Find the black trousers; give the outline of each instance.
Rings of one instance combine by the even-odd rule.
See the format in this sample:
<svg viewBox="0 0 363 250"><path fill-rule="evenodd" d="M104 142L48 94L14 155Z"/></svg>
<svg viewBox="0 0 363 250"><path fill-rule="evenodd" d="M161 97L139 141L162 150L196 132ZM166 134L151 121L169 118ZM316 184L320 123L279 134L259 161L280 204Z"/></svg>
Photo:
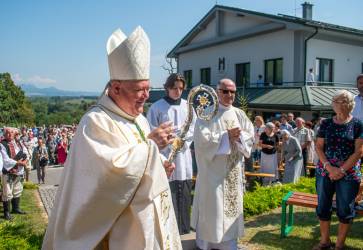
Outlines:
<svg viewBox="0 0 363 250"><path fill-rule="evenodd" d="M302 150L303 161L302 176L306 176L307 174L306 168L307 164L308 156L308 152L306 148Z"/></svg>
<svg viewBox="0 0 363 250"><path fill-rule="evenodd" d="M179 232L181 235L190 233L190 217L192 198L191 192L192 190L192 180L188 180L180 181L175 180L170 182L169 183L171 191L173 204L175 212L176 219L178 226Z"/></svg>

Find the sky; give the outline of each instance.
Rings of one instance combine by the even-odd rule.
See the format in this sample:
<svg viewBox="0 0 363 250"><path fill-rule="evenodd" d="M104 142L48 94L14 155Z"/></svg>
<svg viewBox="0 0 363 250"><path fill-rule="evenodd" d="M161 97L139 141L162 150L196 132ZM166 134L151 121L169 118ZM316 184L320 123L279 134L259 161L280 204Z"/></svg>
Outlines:
<svg viewBox="0 0 363 250"><path fill-rule="evenodd" d="M301 16L301 4L305 1L293 0L193 0L156 0L152 1L144 0L89 0L85 1L77 0L0 0L0 73L9 72L17 84L33 84L39 87L54 87L65 90L76 90L101 92L109 78L106 50L106 41L113 31L119 28L128 36L139 24L143 27L150 39L151 45L151 87L161 87L168 74L161 66L165 63L165 56L194 26L215 4L240 8L272 14L283 14ZM314 3L312 19L363 30L363 21L362 16L363 0L317 0L309 2Z"/></svg>

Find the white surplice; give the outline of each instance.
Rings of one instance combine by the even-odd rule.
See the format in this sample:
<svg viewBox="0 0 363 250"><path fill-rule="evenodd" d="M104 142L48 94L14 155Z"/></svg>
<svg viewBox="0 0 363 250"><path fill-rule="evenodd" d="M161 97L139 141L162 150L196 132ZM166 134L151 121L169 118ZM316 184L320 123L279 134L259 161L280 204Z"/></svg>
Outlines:
<svg viewBox="0 0 363 250"><path fill-rule="evenodd" d="M171 121L177 132L181 132L180 131L184 123L187 118L188 105L186 100L182 99L179 105L171 105L163 98L153 104L148 111L147 118L150 124L152 129L157 127L164 122ZM177 181L191 180L193 175L192 162L192 158L190 149L190 145L192 141L193 134L195 121L195 116L194 114L193 119L188 132L186 136L186 142L180 152L177 154L174 162L176 167L169 179L170 181L179 180ZM167 146L167 147L160 151L166 157L168 157L171 151L171 146Z"/></svg>
<svg viewBox="0 0 363 250"><path fill-rule="evenodd" d="M209 123L198 119L195 126L194 137L195 149L198 168L198 173L195 191L192 214L192 227L196 228L198 240L211 243L221 243L237 239L244 234L243 211L243 200L242 179L243 157L249 157L252 149L254 134L254 130L253 125L249 119L243 111L234 107L225 107L221 105L217 114ZM240 139L242 143L230 143L227 134L227 129L238 127L242 130Z"/></svg>
<svg viewBox="0 0 363 250"><path fill-rule="evenodd" d="M54 207L51 213L42 249L56 250L61 249L92 249L107 246L109 250L124 249L181 249L181 244L172 204L168 182L157 146L154 142L146 138L150 131L146 118L141 115L134 118L119 109L107 95L103 95L96 106L84 115L77 129L64 169L60 185L57 193Z"/></svg>

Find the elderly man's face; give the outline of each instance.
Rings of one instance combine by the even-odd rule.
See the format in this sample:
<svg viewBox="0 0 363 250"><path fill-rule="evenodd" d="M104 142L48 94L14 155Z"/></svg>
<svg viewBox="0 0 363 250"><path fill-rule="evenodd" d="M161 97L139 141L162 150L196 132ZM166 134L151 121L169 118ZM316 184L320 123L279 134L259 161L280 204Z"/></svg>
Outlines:
<svg viewBox="0 0 363 250"><path fill-rule="evenodd" d="M224 82L220 84L217 90L218 97L221 104L227 107L232 105L235 99L236 89L236 88L235 84L231 81L224 81Z"/></svg>
<svg viewBox="0 0 363 250"><path fill-rule="evenodd" d="M296 121L296 125L299 129L300 128L302 127L304 123L303 120L299 119L296 119L295 123Z"/></svg>
<svg viewBox="0 0 363 250"><path fill-rule="evenodd" d="M360 77L357 82L357 87L359 91L361 96L363 96L363 77Z"/></svg>
<svg viewBox="0 0 363 250"><path fill-rule="evenodd" d="M6 129L5 132L4 136L7 141L11 141L13 140L15 135L13 130L11 129Z"/></svg>
<svg viewBox="0 0 363 250"><path fill-rule="evenodd" d="M137 81L132 81L116 82L112 83L110 88L109 95L111 97L118 107L128 114L135 117L143 112L144 105L149 96L150 85L149 80L139 80Z"/></svg>

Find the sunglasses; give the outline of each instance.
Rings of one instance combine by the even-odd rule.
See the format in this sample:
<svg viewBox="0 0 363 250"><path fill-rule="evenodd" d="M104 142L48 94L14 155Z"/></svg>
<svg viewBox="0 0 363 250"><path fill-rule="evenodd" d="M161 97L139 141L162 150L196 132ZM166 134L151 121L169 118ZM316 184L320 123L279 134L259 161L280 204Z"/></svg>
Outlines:
<svg viewBox="0 0 363 250"><path fill-rule="evenodd" d="M220 91L224 94L229 94L229 92L232 96L233 95L237 92L236 91L223 89L217 89Z"/></svg>

